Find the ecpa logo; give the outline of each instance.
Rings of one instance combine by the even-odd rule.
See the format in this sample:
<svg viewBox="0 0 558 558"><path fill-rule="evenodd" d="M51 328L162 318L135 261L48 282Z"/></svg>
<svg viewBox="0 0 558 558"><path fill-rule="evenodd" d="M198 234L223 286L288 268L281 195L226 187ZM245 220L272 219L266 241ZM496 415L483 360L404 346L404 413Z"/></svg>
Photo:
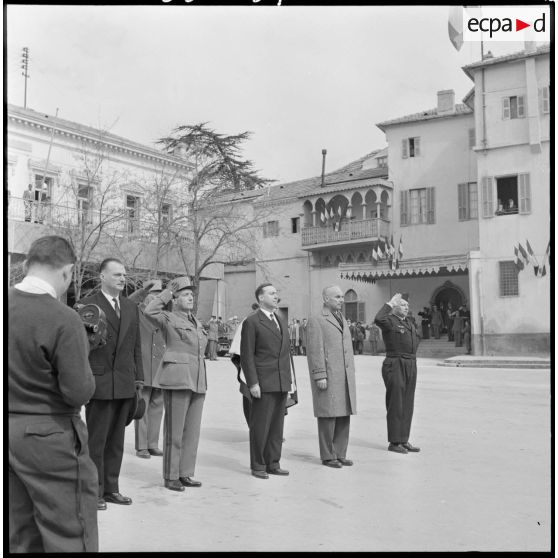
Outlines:
<svg viewBox="0 0 558 558"><path fill-rule="evenodd" d="M497 7L483 6L479 8L468 8L463 11L463 40L468 41L522 41L526 40L535 41L549 41L551 20L549 7L545 6L521 7Z"/></svg>

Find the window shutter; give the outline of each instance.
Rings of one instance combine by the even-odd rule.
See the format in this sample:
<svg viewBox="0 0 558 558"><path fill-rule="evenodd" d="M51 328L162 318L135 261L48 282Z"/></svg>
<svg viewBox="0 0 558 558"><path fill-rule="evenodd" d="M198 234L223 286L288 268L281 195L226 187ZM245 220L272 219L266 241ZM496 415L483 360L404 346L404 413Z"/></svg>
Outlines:
<svg viewBox="0 0 558 558"><path fill-rule="evenodd" d="M519 117L523 117L525 116L524 109L524 96L518 96L517 99L517 115L519 119Z"/></svg>
<svg viewBox="0 0 558 558"><path fill-rule="evenodd" d="M468 216L467 215L467 190L468 184L464 183L460 183L462 184L458 184L458 220L466 220Z"/></svg>
<svg viewBox="0 0 558 558"><path fill-rule="evenodd" d="M357 321L359 321L364 324L365 322L365 302L357 302Z"/></svg>
<svg viewBox="0 0 558 558"><path fill-rule="evenodd" d="M403 190L401 191L400 206L400 225L403 226L408 225L408 191Z"/></svg>
<svg viewBox="0 0 558 558"><path fill-rule="evenodd" d="M402 158L406 158L408 157L407 150L407 143L408 143L407 139L403 139L402 142Z"/></svg>
<svg viewBox="0 0 558 558"><path fill-rule="evenodd" d="M523 174L519 174L519 212L522 214L527 214L531 212L530 185L529 176L528 172Z"/></svg>
<svg viewBox="0 0 558 558"><path fill-rule="evenodd" d="M415 139L414 137L414 156L416 157L420 156L420 137L416 137Z"/></svg>
<svg viewBox="0 0 558 558"><path fill-rule="evenodd" d="M493 190L493 177L482 177L482 212L484 218L493 217L494 213Z"/></svg>
<svg viewBox="0 0 558 558"><path fill-rule="evenodd" d="M549 88L550 87L546 86L539 89L539 109L541 114L545 114L549 113Z"/></svg>
<svg viewBox="0 0 558 558"><path fill-rule="evenodd" d="M505 97L501 100L503 101L502 108L502 116L503 120L510 119L510 101L509 97Z"/></svg>
<svg viewBox="0 0 558 558"><path fill-rule="evenodd" d="M427 214L427 224L435 224L435 188L431 187L426 189L427 196L426 200Z"/></svg>

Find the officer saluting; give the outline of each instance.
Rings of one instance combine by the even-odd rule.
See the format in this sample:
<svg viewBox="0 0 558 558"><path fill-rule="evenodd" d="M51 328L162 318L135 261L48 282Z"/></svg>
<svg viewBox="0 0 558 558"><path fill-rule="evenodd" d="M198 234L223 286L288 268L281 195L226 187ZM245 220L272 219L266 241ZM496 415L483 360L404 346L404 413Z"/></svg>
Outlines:
<svg viewBox="0 0 558 558"><path fill-rule="evenodd" d="M414 398L417 374L416 355L419 339L415 327L407 318L409 308L407 292L403 295L396 293L388 303L384 304L375 317L375 324L381 328L386 350L386 357L382 366L382 375L386 389L386 400L388 439L389 443L388 450L405 454L409 452L417 452L421 449L408 443L414 406Z"/></svg>

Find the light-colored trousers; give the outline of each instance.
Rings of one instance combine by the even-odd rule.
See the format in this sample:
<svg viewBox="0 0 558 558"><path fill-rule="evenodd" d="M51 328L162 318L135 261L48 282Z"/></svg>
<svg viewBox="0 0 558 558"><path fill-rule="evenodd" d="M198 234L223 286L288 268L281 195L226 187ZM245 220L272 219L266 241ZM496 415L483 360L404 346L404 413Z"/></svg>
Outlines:
<svg viewBox="0 0 558 558"><path fill-rule="evenodd" d="M164 407L163 402L163 394L161 389L145 386L142 391L142 397L146 405L146 409L142 418L134 421L135 435L135 450L153 449L158 448L160 430Z"/></svg>
<svg viewBox="0 0 558 558"><path fill-rule="evenodd" d="M163 438L163 479L168 480L175 480L181 477L190 477L194 475L201 424L201 419L205 397L205 393L197 393L190 390L168 390L163 390L164 405Z"/></svg>

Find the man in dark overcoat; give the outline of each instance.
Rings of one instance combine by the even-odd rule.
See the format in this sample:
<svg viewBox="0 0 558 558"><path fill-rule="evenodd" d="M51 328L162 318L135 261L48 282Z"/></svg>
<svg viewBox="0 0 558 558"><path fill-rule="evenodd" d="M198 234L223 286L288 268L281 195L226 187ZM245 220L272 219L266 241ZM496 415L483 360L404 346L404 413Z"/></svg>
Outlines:
<svg viewBox="0 0 558 558"><path fill-rule="evenodd" d="M416 356L419 340L416 329L407 317L409 307L408 300L397 292L388 303L384 304L375 317L375 323L381 328L387 354L382 366L382 375L386 390L387 428L389 445L387 450L405 454L409 452L417 452L421 449L408 443L414 406L414 399L417 375Z"/></svg>
<svg viewBox="0 0 558 558"><path fill-rule="evenodd" d="M255 295L260 307L258 311L247 317L242 325L240 354L241 366L252 396L252 401L249 421L250 439L250 464L252 475L258 478L267 479L269 474L280 475L289 475L288 471L280 468L284 420L287 396L292 384L290 357L290 343L287 323L275 314L279 300L277 291L271 283L263 283L257 287Z"/></svg>
<svg viewBox="0 0 558 558"><path fill-rule="evenodd" d="M164 407L162 390L153 386L153 380L162 360L166 347L164 335L158 323L145 315L145 308L154 297L162 291L162 280L151 280L145 282L142 287L129 296L129 300L137 303L140 310L140 332L141 336L144 383L142 391L142 397L145 402L145 412L143 417L134 421L136 455L141 458L148 458L152 456L162 456L163 452L159 447L159 438Z"/></svg>
<svg viewBox="0 0 558 558"><path fill-rule="evenodd" d="M89 357L90 365L95 379L96 389L90 401L86 406L86 421L89 433L89 448L91 457L98 469L99 491L98 510L106 510L106 502L129 505L133 500L119 493L119 475L123 456L125 428L128 416L136 400L136 389L141 390L143 383L143 372L139 318L139 310L136 304L121 295L126 283L126 271L124 265L116 258L107 258L100 265L101 291L80 301L83 304L96 304L103 310L107 318L107 344L91 351Z"/></svg>
<svg viewBox="0 0 558 558"><path fill-rule="evenodd" d="M356 413L356 397L355 370L351 334L347 322L341 313L344 297L342 290L337 285L324 288L322 295L324 303L322 310L310 319L308 325L308 335L307 358L310 375L314 414L317 418L320 455L323 465L335 468L354 465L352 461L346 458L349 437L350 415Z"/></svg>

